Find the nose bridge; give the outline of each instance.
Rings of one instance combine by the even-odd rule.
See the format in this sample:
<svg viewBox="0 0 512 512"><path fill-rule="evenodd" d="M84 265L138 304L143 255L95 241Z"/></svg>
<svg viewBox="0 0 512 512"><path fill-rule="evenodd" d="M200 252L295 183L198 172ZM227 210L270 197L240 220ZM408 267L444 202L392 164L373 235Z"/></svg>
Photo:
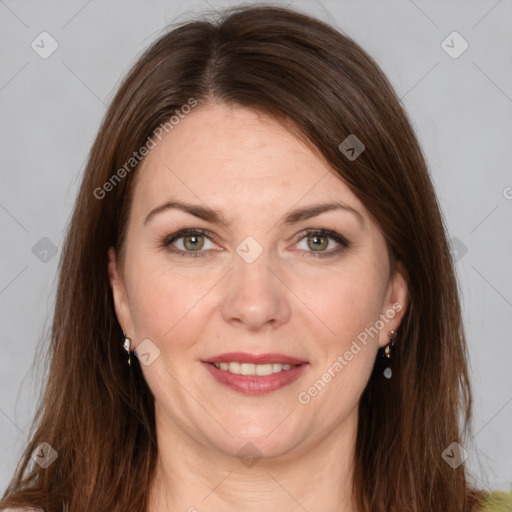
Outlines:
<svg viewBox="0 0 512 512"><path fill-rule="evenodd" d="M289 306L286 291L279 279L275 275L278 271L271 251L265 249L253 239L249 238L240 243L234 255L233 269L229 274L229 282L223 308L223 313L227 322L240 322L252 329L256 329L268 323L279 324L287 321L289 314Z"/></svg>
<svg viewBox="0 0 512 512"><path fill-rule="evenodd" d="M261 288L266 288L270 286L275 278L274 275L275 271L272 267L272 256L271 251L267 249L263 250L258 254L253 247L248 246L247 241L237 247L237 254L234 258L234 268L232 274L232 278L238 282L244 289L249 289L255 286Z"/></svg>

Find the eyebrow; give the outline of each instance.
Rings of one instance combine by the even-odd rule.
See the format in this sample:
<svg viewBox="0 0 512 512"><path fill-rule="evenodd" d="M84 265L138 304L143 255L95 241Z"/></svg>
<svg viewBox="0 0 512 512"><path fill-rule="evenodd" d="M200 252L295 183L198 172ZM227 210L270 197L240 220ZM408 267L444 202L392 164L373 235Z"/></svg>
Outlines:
<svg viewBox="0 0 512 512"><path fill-rule="evenodd" d="M230 224L221 212L204 206L196 205L179 201L169 201L149 211L142 225L146 225L152 218L158 214L168 210L175 209L179 210L211 223L227 226ZM364 217L360 212L349 206L340 202L333 202L329 203L320 203L293 210L287 214L281 222L281 224L290 225L315 217L325 212L335 210L345 211L353 214L363 226L364 224Z"/></svg>

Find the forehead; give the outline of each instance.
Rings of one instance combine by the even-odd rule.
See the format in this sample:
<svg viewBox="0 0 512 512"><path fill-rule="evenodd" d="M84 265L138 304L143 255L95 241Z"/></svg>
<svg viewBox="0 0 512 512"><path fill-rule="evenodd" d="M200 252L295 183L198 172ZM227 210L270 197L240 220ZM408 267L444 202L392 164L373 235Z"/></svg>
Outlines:
<svg viewBox="0 0 512 512"><path fill-rule="evenodd" d="M243 107L223 104L214 104L205 108L197 108L183 118L148 154L137 171L134 195L134 204L141 208L141 213L153 207L159 202L179 197L200 201L223 210L237 207L276 208L282 209L298 203L341 200L363 212L364 207L343 181L337 176L324 159L299 137L294 130L273 118Z"/></svg>

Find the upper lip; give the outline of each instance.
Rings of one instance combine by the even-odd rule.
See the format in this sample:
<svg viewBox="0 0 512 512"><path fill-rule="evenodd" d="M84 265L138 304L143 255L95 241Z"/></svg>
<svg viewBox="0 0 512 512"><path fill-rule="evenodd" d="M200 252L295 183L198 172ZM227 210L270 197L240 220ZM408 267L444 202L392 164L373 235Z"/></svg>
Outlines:
<svg viewBox="0 0 512 512"><path fill-rule="evenodd" d="M232 352L230 353L226 353L210 358L203 360L203 362L210 363L233 362L260 364L267 364L271 363L297 365L308 362L294 357L281 354L272 353L258 354L254 354L239 352Z"/></svg>

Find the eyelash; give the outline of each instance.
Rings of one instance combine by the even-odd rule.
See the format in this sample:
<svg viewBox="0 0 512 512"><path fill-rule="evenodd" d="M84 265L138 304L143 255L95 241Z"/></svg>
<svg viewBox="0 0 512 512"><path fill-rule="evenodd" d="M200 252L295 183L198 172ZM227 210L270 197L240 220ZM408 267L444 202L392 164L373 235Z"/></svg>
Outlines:
<svg viewBox="0 0 512 512"><path fill-rule="evenodd" d="M350 246L350 243L347 239L336 232L324 229L309 229L297 234L298 242L310 236L321 236L329 238L337 242L342 247L326 252L306 251L305 257L321 258L332 257L337 255ZM168 236L161 241L161 246L168 248L169 252L180 255L183 257L206 257L206 251L184 251L180 249L169 249L168 247L175 241L188 235L202 235L211 240L212 236L210 232L202 229L184 229Z"/></svg>

